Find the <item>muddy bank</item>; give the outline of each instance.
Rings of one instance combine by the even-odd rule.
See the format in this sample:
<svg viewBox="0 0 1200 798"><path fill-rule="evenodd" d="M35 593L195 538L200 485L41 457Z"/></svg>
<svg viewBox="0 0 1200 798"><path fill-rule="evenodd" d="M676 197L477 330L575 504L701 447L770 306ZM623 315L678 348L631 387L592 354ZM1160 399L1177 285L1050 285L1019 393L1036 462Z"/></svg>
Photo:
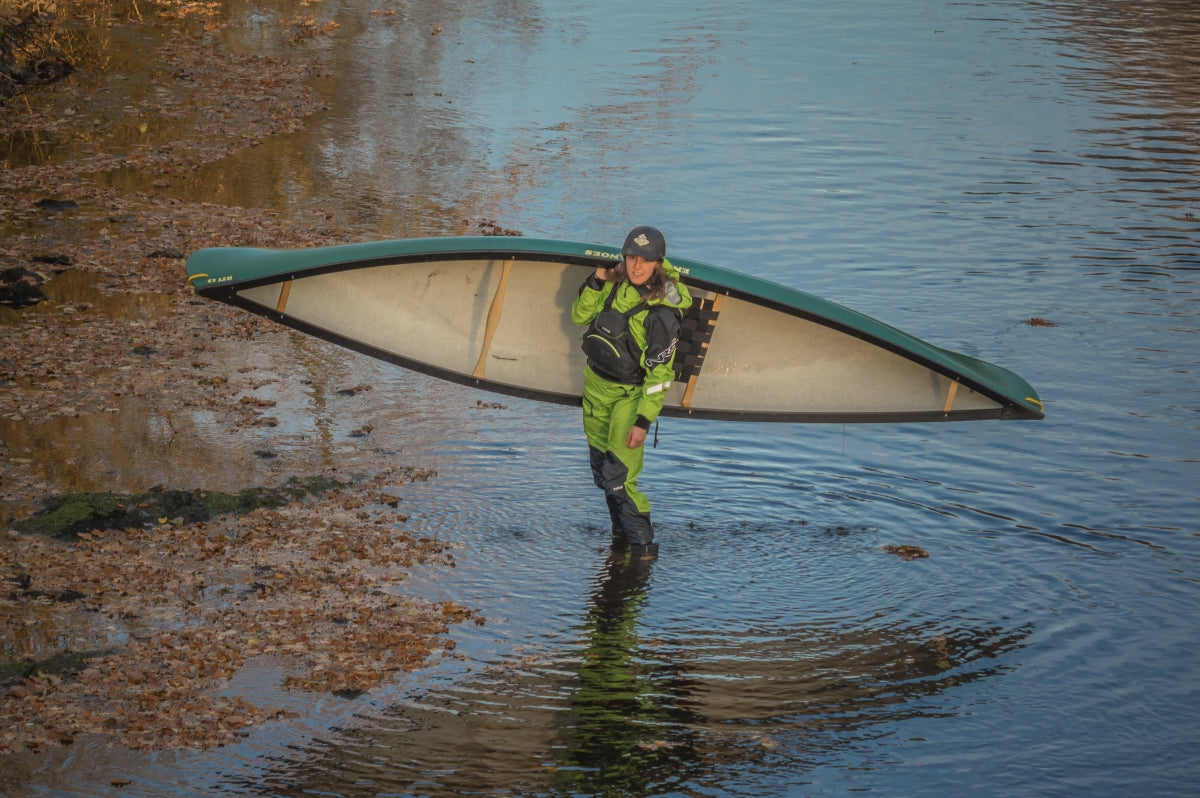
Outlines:
<svg viewBox="0 0 1200 798"><path fill-rule="evenodd" d="M324 73L319 63L298 50L296 60L221 54L207 29L221 28L221 8L167 2L153 5L154 12L93 26L100 50L125 53L115 66L80 56L81 67L69 78L8 99L0 120L0 196L0 271L17 270L52 281L64 274L96 274L93 295L81 300L0 307L0 327L6 343L0 358L0 431L34 428L56 418L117 413L128 398L150 407L198 407L236 426L261 422L262 409L239 401L254 385L211 365L212 343L281 333L230 310L197 300L187 285L183 259L192 249L219 244L292 247L346 241L354 237L323 213L285 220L268 208L234 208L172 199L165 194L175 176L297 128L325 106L310 84ZM24 506L53 490L25 453L7 445L0 446L0 504ZM137 171L148 192L123 193L107 185L114 170ZM103 300L124 297L122 313Z"/></svg>
<svg viewBox="0 0 1200 798"><path fill-rule="evenodd" d="M393 463L351 482L340 474L317 475L333 488L274 506L220 508L203 516L161 511L146 496L90 497L91 508L112 510L111 522L81 522L71 527L72 543L22 530L35 510L64 491L34 442L49 424L120 414L132 405L150 413L191 408L223 430L274 427L272 403L254 397L263 373L233 370L211 355L215 346L288 334L221 304L199 301L185 282L184 257L193 249L217 245L300 247L354 240L361 237L327 212L284 218L268 208L232 208L168 197L173 177L299 127L325 106L312 87L324 68L300 49L291 60L220 53L211 34L224 24L222 7L162 1L95 26L94 34L148 53L128 61L148 65L136 73L90 68L86 58L71 76L7 99L0 117L0 269L37 286L86 282L86 292L0 306L0 524L5 566L0 576L0 664L8 665L0 698L0 751L36 751L86 735L108 735L131 747L211 747L285 712L219 691L253 657L281 660L287 687L353 697L447 649L447 626L475 617L463 606L411 602L397 586L411 568L453 566L447 546L407 535L399 506L404 486L433 474ZM301 20L279 18L278 35L296 41L330 32ZM119 192L108 177L118 170L137 173L145 191ZM77 497L48 505L67 516L79 509ZM179 499L179 485L162 485L156 492Z"/></svg>

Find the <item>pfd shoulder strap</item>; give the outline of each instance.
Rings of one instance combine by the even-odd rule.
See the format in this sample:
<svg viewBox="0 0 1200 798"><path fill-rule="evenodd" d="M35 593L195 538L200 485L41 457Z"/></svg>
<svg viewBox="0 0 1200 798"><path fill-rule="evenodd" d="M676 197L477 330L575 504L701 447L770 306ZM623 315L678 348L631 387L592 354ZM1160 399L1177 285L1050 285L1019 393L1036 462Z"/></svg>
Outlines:
<svg viewBox="0 0 1200 798"><path fill-rule="evenodd" d="M640 301L626 311L619 311L627 321L635 315L644 309L648 309L649 306L645 299L640 299ZM619 289L621 284L616 284L609 292L604 302L604 310L611 310L615 295Z"/></svg>

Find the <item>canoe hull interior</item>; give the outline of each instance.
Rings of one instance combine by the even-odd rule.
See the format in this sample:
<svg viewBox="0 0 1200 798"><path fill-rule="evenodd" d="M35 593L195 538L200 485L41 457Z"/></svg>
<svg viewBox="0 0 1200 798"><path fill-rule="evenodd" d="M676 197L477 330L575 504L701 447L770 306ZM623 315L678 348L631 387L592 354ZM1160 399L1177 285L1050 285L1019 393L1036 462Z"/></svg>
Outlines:
<svg viewBox="0 0 1200 798"><path fill-rule="evenodd" d="M571 324L569 307L594 264L583 258L500 252L480 255L433 253L424 257L327 264L238 279L197 274L192 280L202 294L233 304L341 345L419 371L497 392L563 403L579 402L585 361L579 345L582 329ZM670 391L663 414L746 420L834 422L936 421L1041 416L1038 412L999 396L939 364L927 363L885 340L773 300L717 284L692 268L687 280L703 317L686 324L677 362L687 359L694 364ZM198 259L205 269L214 264Z"/></svg>

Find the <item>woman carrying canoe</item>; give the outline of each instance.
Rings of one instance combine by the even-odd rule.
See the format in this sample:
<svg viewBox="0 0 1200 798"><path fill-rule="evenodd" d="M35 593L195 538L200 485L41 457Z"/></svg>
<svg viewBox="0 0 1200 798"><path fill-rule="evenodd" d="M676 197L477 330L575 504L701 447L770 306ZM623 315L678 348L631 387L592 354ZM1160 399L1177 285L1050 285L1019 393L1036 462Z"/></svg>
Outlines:
<svg viewBox="0 0 1200 798"><path fill-rule="evenodd" d="M675 375L673 365L683 311L691 305L691 295L679 279L680 273L666 258L666 244L661 231L642 225L629 232L622 249L622 261L611 268L597 267L583 284L571 310L575 325L589 325L582 344L588 359L583 394L583 424L589 447L590 463L596 485L604 491L612 523L614 544L628 544L634 557L656 557L648 498L638 490L637 479L643 467L644 443L650 425L656 420Z"/></svg>

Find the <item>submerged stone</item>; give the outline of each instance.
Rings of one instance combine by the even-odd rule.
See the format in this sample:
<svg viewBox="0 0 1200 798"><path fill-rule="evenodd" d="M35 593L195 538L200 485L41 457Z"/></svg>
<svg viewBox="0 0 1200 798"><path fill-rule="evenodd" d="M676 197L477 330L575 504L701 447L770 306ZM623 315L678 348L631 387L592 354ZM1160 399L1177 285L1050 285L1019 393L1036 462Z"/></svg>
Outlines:
<svg viewBox="0 0 1200 798"><path fill-rule="evenodd" d="M42 290L43 280L42 276L36 272L20 267L11 267L0 272L0 304L16 308L37 304L48 299Z"/></svg>

